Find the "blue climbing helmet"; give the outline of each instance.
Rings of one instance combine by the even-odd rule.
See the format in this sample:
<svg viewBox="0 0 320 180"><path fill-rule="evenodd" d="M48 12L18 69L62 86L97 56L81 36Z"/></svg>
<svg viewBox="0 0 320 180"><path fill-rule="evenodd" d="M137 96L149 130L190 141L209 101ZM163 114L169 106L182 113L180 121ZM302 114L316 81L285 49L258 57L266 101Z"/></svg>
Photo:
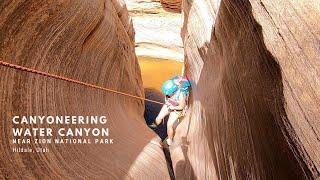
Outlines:
<svg viewBox="0 0 320 180"><path fill-rule="evenodd" d="M183 90L187 90L190 86L191 88L191 84L190 82L186 77L180 76L173 76L175 77L171 78L175 83L176 84L180 87L178 88L182 88Z"/></svg>
<svg viewBox="0 0 320 180"><path fill-rule="evenodd" d="M168 80L163 84L162 89L163 94L168 95L170 95L174 93L179 90L179 91L184 92L184 93L186 96L189 95L189 88L191 85L190 81L185 77L179 76L174 76L174 77Z"/></svg>
<svg viewBox="0 0 320 180"><path fill-rule="evenodd" d="M175 82L175 84L179 85L178 86L178 91L184 93L185 96L188 96L189 94L189 92L191 85L190 81L185 77L181 76L176 76L171 79Z"/></svg>
<svg viewBox="0 0 320 180"><path fill-rule="evenodd" d="M178 87L178 86L174 81L173 79L170 79L166 81L165 82L162 86L162 91L164 95L170 95L177 91Z"/></svg>

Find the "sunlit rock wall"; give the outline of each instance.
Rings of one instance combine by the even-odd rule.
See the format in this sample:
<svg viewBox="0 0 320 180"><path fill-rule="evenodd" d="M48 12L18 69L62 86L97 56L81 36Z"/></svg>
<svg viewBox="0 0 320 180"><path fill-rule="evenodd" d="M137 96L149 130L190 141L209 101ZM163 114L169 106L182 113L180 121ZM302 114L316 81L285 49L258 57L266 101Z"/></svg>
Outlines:
<svg viewBox="0 0 320 180"><path fill-rule="evenodd" d="M144 105L141 101L62 81L0 66L0 179L148 179L168 179L168 172L162 151L159 146L148 143L155 136L144 124L143 115ZM133 30L131 22L123 2L119 0L83 1L0 1L0 60L63 76L104 87L110 88L140 96L143 96L143 91L139 68L134 51ZM12 126L11 118L16 115L20 116L27 115L80 115L84 116L89 115L107 116L109 122L105 126L99 125L97 128L110 127L110 138L114 139L114 145L81 145L31 144L23 145L31 148L40 147L49 147L50 153L13 153L12 148L17 145L11 144L12 134L11 130ZM23 127L40 127L40 125L26 125ZM75 127L70 125L66 127Z"/></svg>
<svg viewBox="0 0 320 180"><path fill-rule="evenodd" d="M160 0L161 3L163 8L167 11L170 12L176 13L180 13L181 11L182 0Z"/></svg>
<svg viewBox="0 0 320 180"><path fill-rule="evenodd" d="M180 34L182 24L183 20L181 14L169 12L164 9L160 1L148 0L125 0L130 15L131 15L135 33L135 52L138 57L145 57L161 59L168 59L172 60L183 61L184 57L183 51L184 52L182 40Z"/></svg>
<svg viewBox="0 0 320 180"><path fill-rule="evenodd" d="M319 179L320 163L320 112L319 108L320 96L320 53L319 48L320 26L317 19L320 15L320 4L313 0L299 1L277 1L263 0L259 1L249 0L222 0L219 7L219 1L205 0L184 0L182 7L185 19L182 35L184 41L186 73L193 81L192 104L188 116L178 127L175 139L175 144L171 147L173 163L177 179L307 179Z"/></svg>

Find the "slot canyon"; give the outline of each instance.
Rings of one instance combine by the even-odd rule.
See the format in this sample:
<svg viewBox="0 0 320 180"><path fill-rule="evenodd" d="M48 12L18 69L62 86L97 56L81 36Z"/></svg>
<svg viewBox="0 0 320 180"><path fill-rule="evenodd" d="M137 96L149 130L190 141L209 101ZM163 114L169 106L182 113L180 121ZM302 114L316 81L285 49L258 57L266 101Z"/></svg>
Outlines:
<svg viewBox="0 0 320 180"><path fill-rule="evenodd" d="M140 41L135 35L139 30L134 24L126 4L128 0L81 0L76 1L64 0L51 1L33 0L0 0L0 60L22 66L141 97L145 97L144 84L137 54L141 56L142 48L151 49L151 53L163 54L163 59L176 59L184 61L184 74L190 79L192 86L189 110L177 128L173 144L169 147L172 164L173 177L162 148L159 144L160 138L146 125L144 117L145 101L107 92L87 86L20 70L0 65L0 179L266 179L320 179L320 25L317 21L320 16L320 2L309 0L285 0L281 1L259 0L149 0L161 5L167 16L171 13L181 14L181 44L170 43L173 51L166 51L162 47ZM113 145L27 144L30 148L46 147L50 149L50 153L12 153L12 128L42 128L37 124L16 125L11 122L13 116L17 116L68 116L107 116L110 135L115 141ZM82 126L88 128L104 128L104 124ZM71 123L62 128L76 128ZM51 129L61 127L60 125L50 125Z"/></svg>

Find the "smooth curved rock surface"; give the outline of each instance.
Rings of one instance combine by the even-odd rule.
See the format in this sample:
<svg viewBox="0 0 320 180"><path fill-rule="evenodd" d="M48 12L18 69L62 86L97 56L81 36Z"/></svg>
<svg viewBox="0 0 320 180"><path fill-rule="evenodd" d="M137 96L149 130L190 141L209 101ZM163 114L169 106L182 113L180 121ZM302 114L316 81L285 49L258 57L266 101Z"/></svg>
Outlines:
<svg viewBox="0 0 320 180"><path fill-rule="evenodd" d="M146 126L143 119L144 106L143 102L75 84L36 75L0 66L0 120L0 179L163 179L169 178L165 160L161 148L149 142L155 135ZM91 1L0 1L0 58L5 61L94 84L141 96L144 96L139 68L134 51L133 30L131 22L123 2L119 0ZM12 126L11 118L15 115L106 115L109 121L110 135L116 142L112 145L39 145L31 144L30 147L48 147L51 151L45 154L31 153L12 153ZM36 127L37 125L26 125L26 127Z"/></svg>
<svg viewBox="0 0 320 180"><path fill-rule="evenodd" d="M249 0L242 1L230 0L217 1L205 0L183 0L183 11L185 19L182 36L184 40L186 73L193 81L192 103L189 114L178 127L175 139L176 144L171 147L171 153L177 179L318 179L320 175L320 112L319 107L320 99L320 53L319 48L320 26L317 19L320 15L320 4L313 0L299 1L277 1L263 0L259 1Z"/></svg>

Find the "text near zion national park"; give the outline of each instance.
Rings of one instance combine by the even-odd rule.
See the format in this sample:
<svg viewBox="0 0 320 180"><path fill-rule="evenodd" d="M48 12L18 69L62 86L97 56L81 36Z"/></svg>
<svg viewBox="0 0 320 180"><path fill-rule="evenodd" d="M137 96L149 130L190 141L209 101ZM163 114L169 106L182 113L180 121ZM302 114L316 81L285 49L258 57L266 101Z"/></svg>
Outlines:
<svg viewBox="0 0 320 180"><path fill-rule="evenodd" d="M16 145L33 144L49 144L53 143L58 144L113 144L115 140L110 138L110 130L108 127L108 121L106 116L14 116L12 119L12 133L13 137L11 142ZM18 147L13 148L13 152L34 152L28 148ZM45 148L43 152L49 152L49 148Z"/></svg>

